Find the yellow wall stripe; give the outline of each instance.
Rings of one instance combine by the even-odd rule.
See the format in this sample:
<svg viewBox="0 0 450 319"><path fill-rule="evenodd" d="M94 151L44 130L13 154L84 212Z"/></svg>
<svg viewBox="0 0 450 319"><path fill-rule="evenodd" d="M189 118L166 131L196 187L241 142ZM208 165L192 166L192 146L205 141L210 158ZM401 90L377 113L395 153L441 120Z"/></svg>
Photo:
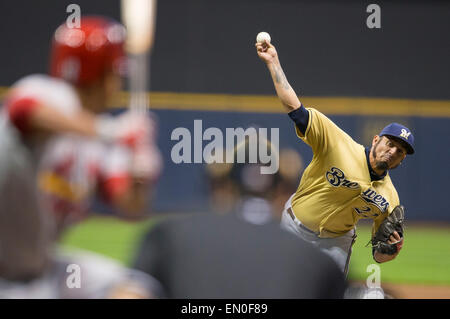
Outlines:
<svg viewBox="0 0 450 319"><path fill-rule="evenodd" d="M413 99L379 98L341 97L310 97L306 96L300 98L304 105L310 107L314 107L324 113L331 115L362 115L385 116L407 116L430 117L450 117L450 100L427 100ZM222 94L190 93L160 92L151 92L149 95L151 108L155 109L176 110L213 111L217 111L279 113L284 113L284 109L278 99L275 95L244 95ZM128 92L121 92L115 102L111 107L120 107L127 104L128 98ZM0 99L8 89L6 87L0 87Z"/></svg>

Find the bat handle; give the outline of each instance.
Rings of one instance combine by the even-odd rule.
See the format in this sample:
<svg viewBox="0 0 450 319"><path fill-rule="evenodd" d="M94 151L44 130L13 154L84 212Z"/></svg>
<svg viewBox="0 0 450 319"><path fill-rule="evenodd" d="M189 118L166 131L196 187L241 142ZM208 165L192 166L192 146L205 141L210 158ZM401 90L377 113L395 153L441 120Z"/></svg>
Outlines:
<svg viewBox="0 0 450 319"><path fill-rule="evenodd" d="M147 89L149 81L149 66L150 62L148 53L142 53L138 54L129 54L129 68L130 100L130 106L131 110L138 112L141 114L145 114L149 106L149 94L147 93Z"/></svg>

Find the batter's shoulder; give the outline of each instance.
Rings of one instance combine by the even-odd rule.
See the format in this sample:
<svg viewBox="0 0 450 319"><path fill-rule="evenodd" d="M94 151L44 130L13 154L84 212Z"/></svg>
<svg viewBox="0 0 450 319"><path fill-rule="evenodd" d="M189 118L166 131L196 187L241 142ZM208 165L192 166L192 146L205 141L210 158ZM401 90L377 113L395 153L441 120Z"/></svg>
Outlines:
<svg viewBox="0 0 450 319"><path fill-rule="evenodd" d="M6 99L12 103L23 98L32 99L41 104L58 109L64 113L69 114L73 113L81 108L81 102L75 89L68 83L63 80L43 74L33 74L24 77L15 82L8 93Z"/></svg>

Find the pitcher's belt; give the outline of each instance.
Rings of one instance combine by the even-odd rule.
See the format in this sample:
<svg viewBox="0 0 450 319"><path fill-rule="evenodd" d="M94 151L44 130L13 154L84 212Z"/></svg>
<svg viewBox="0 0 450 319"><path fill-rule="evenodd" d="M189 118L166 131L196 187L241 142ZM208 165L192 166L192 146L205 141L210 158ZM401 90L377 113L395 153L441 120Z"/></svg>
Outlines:
<svg viewBox="0 0 450 319"><path fill-rule="evenodd" d="M317 235L317 233L311 230L306 227L301 223L300 222L298 226L302 229L312 234ZM291 207L290 206L287 210L288 213L293 220L295 222L297 219L294 214Z"/></svg>

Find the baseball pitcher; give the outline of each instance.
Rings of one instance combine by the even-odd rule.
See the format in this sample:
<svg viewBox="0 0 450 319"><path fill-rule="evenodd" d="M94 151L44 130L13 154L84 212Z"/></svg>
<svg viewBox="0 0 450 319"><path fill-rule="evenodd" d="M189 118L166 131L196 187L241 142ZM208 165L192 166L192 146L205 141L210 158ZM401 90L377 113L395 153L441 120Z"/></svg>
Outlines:
<svg viewBox="0 0 450 319"><path fill-rule="evenodd" d="M269 41L255 44L259 58L265 63L271 75L278 97L286 108L289 116L294 122L297 136L312 148L313 158L303 174L298 188L285 205L281 225L306 240L313 243L333 257L343 271L347 274L352 246L356 238L355 227L359 219L368 218L373 220L372 250L374 261L381 263L394 259L398 255L403 243L403 226L404 210L400 204L398 195L389 175L388 171L399 166L408 154L414 154L414 137L410 130L401 124L393 123L385 127L379 135L374 136L371 146L366 148L356 142L327 117L315 109L303 106L288 81L281 66L276 49Z"/></svg>

